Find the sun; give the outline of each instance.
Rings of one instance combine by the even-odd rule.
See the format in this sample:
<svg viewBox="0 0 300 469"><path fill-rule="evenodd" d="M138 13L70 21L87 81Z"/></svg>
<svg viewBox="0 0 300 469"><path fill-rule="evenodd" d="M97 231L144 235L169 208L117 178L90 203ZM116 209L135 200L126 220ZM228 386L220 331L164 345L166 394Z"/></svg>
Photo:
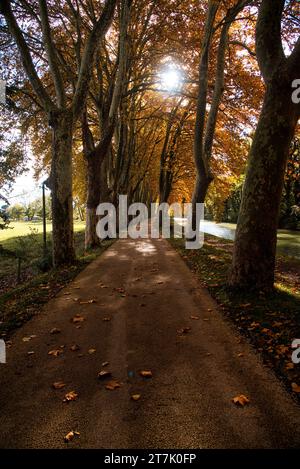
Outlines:
<svg viewBox="0 0 300 469"><path fill-rule="evenodd" d="M165 90L171 92L175 92L180 90L182 86L183 80L182 72L179 70L174 66L169 66L162 70L162 71L160 75L160 84L163 90Z"/></svg>

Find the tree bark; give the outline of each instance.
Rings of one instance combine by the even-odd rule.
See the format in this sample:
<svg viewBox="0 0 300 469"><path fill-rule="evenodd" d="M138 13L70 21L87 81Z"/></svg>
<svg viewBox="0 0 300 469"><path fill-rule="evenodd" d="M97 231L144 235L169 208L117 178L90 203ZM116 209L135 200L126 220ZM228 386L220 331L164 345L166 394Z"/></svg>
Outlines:
<svg viewBox="0 0 300 469"><path fill-rule="evenodd" d="M73 126L72 113L69 111L56 111L51 113L50 124L52 131L52 157L51 168L50 185L52 192L53 235L53 257L54 267L72 263L75 258L75 254L73 236L73 217L72 194L72 146Z"/></svg>
<svg viewBox="0 0 300 469"><path fill-rule="evenodd" d="M279 211L280 203L284 180L284 175L291 142L294 134L297 121L297 117L291 101L291 95L290 82L283 85L279 82L280 78L267 89L262 111L255 135L249 158L249 164L243 192L242 200L238 222L230 280L230 286L269 290L273 288Z"/></svg>
<svg viewBox="0 0 300 469"><path fill-rule="evenodd" d="M260 8L256 33L256 50L259 63L266 85L266 91L263 106L251 149L249 157L249 164L245 181L238 223L232 264L229 283L233 288L269 290L273 289L274 281L278 219L286 165L290 146L300 114L300 105L293 103L291 83L299 71L300 54L299 41L290 57L286 58L283 52L280 30L281 20L284 4L284 0L276 2L269 0L263 0ZM298 54L298 62L294 59Z"/></svg>

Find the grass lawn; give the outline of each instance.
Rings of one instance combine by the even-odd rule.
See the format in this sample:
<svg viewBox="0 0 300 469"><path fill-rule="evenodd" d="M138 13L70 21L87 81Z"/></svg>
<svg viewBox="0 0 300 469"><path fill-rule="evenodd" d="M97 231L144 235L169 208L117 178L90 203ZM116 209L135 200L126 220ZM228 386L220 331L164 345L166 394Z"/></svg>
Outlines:
<svg viewBox="0 0 300 469"><path fill-rule="evenodd" d="M0 230L0 244L5 249L15 253L22 257L21 266L21 283L40 273L40 263L43 256L43 227L42 222L14 222L9 224L9 228L4 230ZM12 257L1 255L0 272L0 294L9 289L17 285L17 278L18 260ZM79 222L75 221L74 226L75 247L78 256L82 256L84 249L84 222ZM47 223L47 241L50 257L51 245L51 239L52 223Z"/></svg>
<svg viewBox="0 0 300 469"><path fill-rule="evenodd" d="M9 225L14 229L0 230L0 244L4 248L18 253L24 257L21 266L21 281L17 284L17 259L0 255L0 337L6 337L14 328L19 327L27 320L39 312L41 306L45 303L78 274L87 264L93 260L112 244L112 241L106 241L98 248L87 254L84 249L84 223L74 222L74 236L77 261L75 265L57 270L51 270L44 273L41 269L41 261L43 253L42 223L33 223L20 222ZM47 240L50 256L51 248L51 224L47 224Z"/></svg>
<svg viewBox="0 0 300 469"><path fill-rule="evenodd" d="M10 222L8 229L0 230L0 244L3 244L12 240L17 237L23 236L30 235L33 230L42 235L43 229L43 225L41 221L35 222L24 222L20 221L18 222ZM85 226L85 222L75 221L74 224L74 231L76 232L84 230ZM52 230L52 223L47 221L47 233L50 233Z"/></svg>
<svg viewBox="0 0 300 469"><path fill-rule="evenodd" d="M234 292L225 286L232 257L233 242L206 235L204 247L198 250L185 250L184 240L172 238L171 243L180 254L188 265L198 276L202 285L206 287L219 304L220 309L227 319L234 323L235 327L250 340L254 347L262 356L265 363L276 371L278 375L284 382L289 390L299 397L293 390L292 382L300 385L300 365L293 364L291 360L292 349L291 345L293 340L300 337L300 261L289 257L278 256L277 261L275 291L269 294L248 292Z"/></svg>

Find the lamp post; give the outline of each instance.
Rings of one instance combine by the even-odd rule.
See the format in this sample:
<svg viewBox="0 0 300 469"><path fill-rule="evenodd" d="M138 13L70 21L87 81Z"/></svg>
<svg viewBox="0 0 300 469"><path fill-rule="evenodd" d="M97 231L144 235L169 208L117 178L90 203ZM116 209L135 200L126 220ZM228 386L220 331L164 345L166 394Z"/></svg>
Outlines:
<svg viewBox="0 0 300 469"><path fill-rule="evenodd" d="M47 256L47 244L46 225L46 211L45 192L45 185L46 181L45 180L42 184L42 196L43 212L42 210L43 218L43 256L45 260Z"/></svg>

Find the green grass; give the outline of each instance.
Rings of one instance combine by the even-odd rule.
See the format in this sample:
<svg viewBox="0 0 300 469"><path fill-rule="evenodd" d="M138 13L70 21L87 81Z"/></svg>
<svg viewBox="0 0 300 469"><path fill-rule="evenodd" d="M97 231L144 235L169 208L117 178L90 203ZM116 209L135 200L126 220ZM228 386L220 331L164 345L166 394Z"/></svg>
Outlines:
<svg viewBox="0 0 300 469"><path fill-rule="evenodd" d="M41 306L50 300L55 294L75 277L85 267L111 245L113 241L103 241L100 247L87 253L84 248L84 224L76 222L74 226L74 238L77 261L74 265L43 273L40 268L40 263L43 253L43 246L42 227L41 223L26 223L21 222L14 224L13 230L4 230L0 232L1 237L0 244L7 249L25 254L25 259L22 263L22 275L20 284L16 285L17 271L17 259L1 255L0 272L0 337L7 337L11 331L20 326L34 315L39 313ZM51 226L48 225L47 241L50 252L51 248Z"/></svg>
<svg viewBox="0 0 300 469"><path fill-rule="evenodd" d="M8 243L13 242L14 238L22 236L30 235L31 231L34 230L41 234L42 234L43 230L43 225L41 221L35 222L25 222L20 221L16 222L12 222L8 225L8 229L0 230L0 244ZM74 231L76 232L84 230L85 226L85 222L75 221L74 224ZM52 231L52 223L48 221L46 225L48 234Z"/></svg>
<svg viewBox="0 0 300 469"><path fill-rule="evenodd" d="M173 239L169 241L181 255L189 267L198 277L202 285L206 287L218 303L223 314L229 321L234 323L238 330L248 338L253 345L261 354L266 364L273 368L280 378L282 378L287 387L291 392L291 383L295 382L300 385L300 366L291 364L291 343L296 338L300 338L300 260L281 256L277 257L276 280L274 291L270 293L256 292L234 291L226 286L228 273L232 258L232 249L233 243L230 241L206 235L204 247L198 250L186 250L183 239Z"/></svg>
<svg viewBox="0 0 300 469"><path fill-rule="evenodd" d="M17 254L22 257L21 268L21 280L25 281L39 273L39 265L43 255L43 226L41 222L15 222L9 224L9 228L4 230L0 230L0 244L5 249ZM10 288L11 285L15 285L17 277L17 268L18 262L16 258L8 256L1 255L0 272L0 293ZM75 247L78 255L81 256L84 250L83 244L84 230L84 222L74 222ZM47 242L49 253L51 249L51 235L52 227L51 223L47 223Z"/></svg>

